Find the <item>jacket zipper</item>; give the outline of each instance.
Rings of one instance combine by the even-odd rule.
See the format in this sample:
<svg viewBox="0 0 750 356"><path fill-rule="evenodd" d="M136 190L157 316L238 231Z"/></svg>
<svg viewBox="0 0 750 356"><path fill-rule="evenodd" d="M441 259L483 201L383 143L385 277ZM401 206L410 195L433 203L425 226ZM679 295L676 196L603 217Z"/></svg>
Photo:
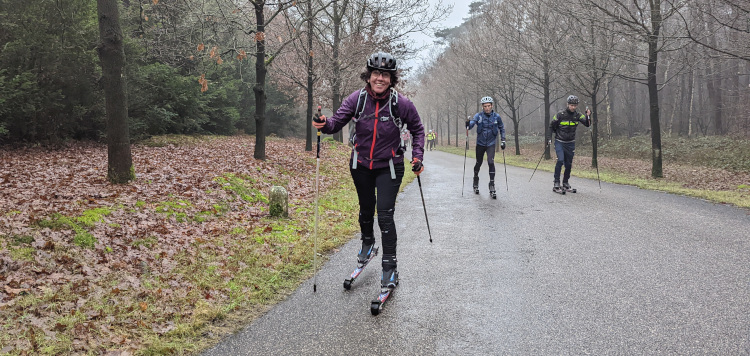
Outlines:
<svg viewBox="0 0 750 356"><path fill-rule="evenodd" d="M370 153L370 169L372 169L373 163L373 154L376 141L377 133L378 114L379 110L379 102L376 101L376 105L375 116L376 119L374 124L373 133L373 138Z"/></svg>

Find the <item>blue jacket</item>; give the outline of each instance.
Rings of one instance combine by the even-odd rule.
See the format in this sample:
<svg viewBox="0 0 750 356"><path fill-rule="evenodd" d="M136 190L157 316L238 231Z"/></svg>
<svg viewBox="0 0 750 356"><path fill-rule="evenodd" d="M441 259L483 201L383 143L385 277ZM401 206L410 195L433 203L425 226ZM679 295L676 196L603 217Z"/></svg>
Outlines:
<svg viewBox="0 0 750 356"><path fill-rule="evenodd" d="M469 123L468 129L472 129L476 124L477 128L477 141L476 145L486 147L495 145L498 133L501 135L501 141L505 141L505 132L504 125L500 116L500 115L493 111L486 115L483 111L476 114Z"/></svg>

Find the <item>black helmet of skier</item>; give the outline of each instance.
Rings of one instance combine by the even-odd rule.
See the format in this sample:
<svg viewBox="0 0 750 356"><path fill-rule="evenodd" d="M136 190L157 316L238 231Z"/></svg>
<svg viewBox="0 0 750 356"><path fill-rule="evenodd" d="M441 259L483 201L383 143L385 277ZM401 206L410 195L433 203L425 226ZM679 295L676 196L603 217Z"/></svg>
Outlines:
<svg viewBox="0 0 750 356"><path fill-rule="evenodd" d="M397 61L391 54L383 52L372 53L367 62L367 68L373 70L379 70L384 71L393 72L397 71Z"/></svg>
<svg viewBox="0 0 750 356"><path fill-rule="evenodd" d="M570 104L575 104L575 105L579 104L579 99L578 97L574 95L570 95L567 99L567 103Z"/></svg>
<svg viewBox="0 0 750 356"><path fill-rule="evenodd" d="M482 98L481 97L480 104L489 103L494 103L494 102L493 98L489 96L486 96Z"/></svg>

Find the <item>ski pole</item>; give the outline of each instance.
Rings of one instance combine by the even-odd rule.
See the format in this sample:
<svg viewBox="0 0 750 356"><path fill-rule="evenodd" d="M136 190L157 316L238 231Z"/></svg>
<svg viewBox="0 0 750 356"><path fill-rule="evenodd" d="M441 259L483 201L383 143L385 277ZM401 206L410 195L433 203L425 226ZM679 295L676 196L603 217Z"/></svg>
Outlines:
<svg viewBox="0 0 750 356"><path fill-rule="evenodd" d="M424 198L423 193L420 176L418 174L417 176L418 184L420 192L421 200L422 200L425 217L428 230L429 238L430 243L432 243L431 231L430 230L429 222L426 210L426 206ZM415 172L417 171L422 167L418 166L414 166L412 170Z"/></svg>
<svg viewBox="0 0 750 356"><path fill-rule="evenodd" d="M548 141L545 145L544 149L537 165L536 166L535 170L534 170L530 179L529 178L529 182L530 182L541 161L544 156L544 152L549 144L549 142Z"/></svg>
<svg viewBox="0 0 750 356"><path fill-rule="evenodd" d="M467 153L469 144L468 139L468 127L466 130L466 138L465 153L464 166L463 170L462 189L462 197L463 197L465 186L465 172Z"/></svg>
<svg viewBox="0 0 750 356"><path fill-rule="evenodd" d="M508 184L507 169L506 162L505 158L504 149L502 150L503 158L504 168L505 172L506 186L506 191L509 191Z"/></svg>
<svg viewBox="0 0 750 356"><path fill-rule="evenodd" d="M597 177L597 178L599 186L600 192L601 190L601 182L599 174L598 163L598 158L597 156L595 167L596 165ZM592 141L592 148L593 150L594 140L593 129L591 130L590 130ZM592 152L593 154L593 151Z"/></svg>
<svg viewBox="0 0 750 356"><path fill-rule="evenodd" d="M321 133L319 128L317 131L317 140L316 163L315 186L315 216L314 239L314 275L314 293L317 289L317 240L318 236L319 214L319 177L320 155L320 147ZM324 122L317 117L312 119L317 122ZM318 114L320 114L320 106L318 109Z"/></svg>

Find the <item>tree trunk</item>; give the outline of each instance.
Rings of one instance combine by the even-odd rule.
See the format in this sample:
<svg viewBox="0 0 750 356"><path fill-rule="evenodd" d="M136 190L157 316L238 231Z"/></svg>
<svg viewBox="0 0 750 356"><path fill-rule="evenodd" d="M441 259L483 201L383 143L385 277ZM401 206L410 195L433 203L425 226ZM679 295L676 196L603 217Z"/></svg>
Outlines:
<svg viewBox="0 0 750 356"><path fill-rule="evenodd" d="M612 135L612 116L611 99L612 85L613 81L610 79L607 83L607 91L605 95L606 99L606 126L607 138L611 139Z"/></svg>
<svg viewBox="0 0 750 356"><path fill-rule="evenodd" d="M340 49L341 38L340 37L340 29L342 25L343 17L348 1L344 1L342 6L340 9L336 0L332 3L333 9L333 32L332 55L333 59L332 72L333 76L332 81L332 107L334 114L338 109L342 103L341 92L341 76ZM341 131L333 135L334 139L340 142L343 142L343 132ZM350 121L349 125L354 125L354 123Z"/></svg>
<svg viewBox="0 0 750 356"><path fill-rule="evenodd" d="M716 135L724 135L723 114L722 91L721 84L722 86L721 73L721 63L719 63L717 59L710 59L707 68L709 72L706 79L707 89L710 105L713 109L714 113L714 129Z"/></svg>
<svg viewBox="0 0 750 356"><path fill-rule="evenodd" d="M683 95L682 91L683 87L682 82L685 78L681 75L679 86L678 84L677 93L674 97L677 99L680 99L680 101L674 100L672 106L668 127L668 137L672 138L674 121L675 114L677 110L678 104L680 105L682 104L682 100Z"/></svg>
<svg viewBox="0 0 750 356"><path fill-rule="evenodd" d="M123 69L125 62L122 31L120 26L118 4L117 0L97 0L100 38L101 42L98 47L98 53L101 61L103 86L105 98L105 105L107 121L108 161L107 178L111 183L120 184L135 179L135 175L130 148L126 88L126 81L123 75Z"/></svg>
<svg viewBox="0 0 750 356"><path fill-rule="evenodd" d="M253 3L257 22L256 29L256 80L256 84L253 88L256 104L255 111L256 133L256 140L254 152L254 159L265 160L266 157L265 152L265 121L266 95L265 91L266 75L267 71L265 61L265 23L264 10L265 0L258 0Z"/></svg>
<svg viewBox="0 0 750 356"><path fill-rule="evenodd" d="M597 99L597 89L595 89L592 94L591 99L592 106L591 109L591 115L590 119L592 120L591 125L592 154L592 160L591 164L592 168L598 168L598 138ZM598 88L598 83L593 87Z"/></svg>
<svg viewBox="0 0 750 356"><path fill-rule="evenodd" d="M461 114L459 111L459 107L457 105L457 112L456 110L457 116L455 117L457 117L455 125L455 147L458 147L459 133L459 122L461 118L462 115Z"/></svg>
<svg viewBox="0 0 750 356"><path fill-rule="evenodd" d="M652 149L652 178L663 178L662 161L661 132L660 125L657 79L658 49L658 24L654 33L649 37L648 48L648 54L649 58L648 67L648 83L650 110L651 133ZM660 11L652 11L652 17L658 17L656 21L660 24ZM661 4L658 0L654 2Z"/></svg>
<svg viewBox="0 0 750 356"><path fill-rule="evenodd" d="M313 104L313 96L314 92L313 83L313 39L312 6L312 1L307 2L308 31L307 35L308 35L307 47L308 51L307 56L308 56L307 67L307 114L305 122L306 124L306 142L305 151L312 151L312 126Z"/></svg>
<svg viewBox="0 0 750 356"><path fill-rule="evenodd" d="M446 130L447 145L449 146L451 145L450 138L451 131L450 130L451 125L450 124L450 110L447 110L446 113L447 116L446 121L447 132Z"/></svg>
<svg viewBox="0 0 750 356"><path fill-rule="evenodd" d="M518 127L520 119L520 118L517 117L517 113L515 108L511 108L512 116L512 120L514 124L514 137L515 151L515 155L520 155L520 148L519 131ZM506 133L507 135L507 131L506 129Z"/></svg>
<svg viewBox="0 0 750 356"><path fill-rule="evenodd" d="M691 70L690 74L689 87L688 91L690 96L689 100L688 121L687 136L688 138L692 137L692 127L693 121L692 123L693 109L694 98L695 76Z"/></svg>
<svg viewBox="0 0 750 356"><path fill-rule="evenodd" d="M549 130L551 113L550 110L551 103L550 102L550 83L549 68L549 64L546 60L543 64L544 76L543 82L544 110L544 120L545 140L547 137L551 137ZM545 145L545 149L544 154L545 160L551 159L551 150L550 145Z"/></svg>

